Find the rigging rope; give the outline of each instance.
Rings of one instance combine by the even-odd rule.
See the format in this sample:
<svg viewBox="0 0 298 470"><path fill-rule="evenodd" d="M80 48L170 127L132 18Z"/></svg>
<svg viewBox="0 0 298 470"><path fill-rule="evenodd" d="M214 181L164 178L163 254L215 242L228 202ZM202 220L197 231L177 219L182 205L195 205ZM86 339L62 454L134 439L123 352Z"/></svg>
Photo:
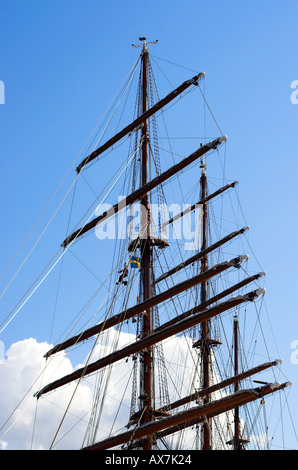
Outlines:
<svg viewBox="0 0 298 470"><path fill-rule="evenodd" d="M59 262L65 255L72 245L80 235L80 231L73 240L69 244L53 265L38 284L9 320L2 328L0 331L1 334L8 325L24 306L41 285L56 266ZM127 167L134 156L134 153L128 160L126 164L123 169L118 176L110 189L100 203L103 204L106 199L113 189L121 177ZM81 231L85 226L95 214L96 208L82 227ZM44 272L45 270L62 249L60 248L56 254L48 264L43 271ZM10 316L12 312L11 312L6 319ZM36 280L33 285L38 281ZM28 289L30 290L32 286ZM28 291L24 294L26 295ZM2 324L3 325L4 321Z"/></svg>
<svg viewBox="0 0 298 470"><path fill-rule="evenodd" d="M71 170L74 166L94 133L98 127L100 123L107 111L105 111L93 130L82 148L69 168L61 181L40 215L35 223L24 240L17 252L4 272L0 280L1 281L6 273L21 250L29 237L47 209L62 185L66 179ZM4 290L0 296L0 300L4 294L10 286L31 255L45 233L69 194L74 185L76 184L79 174L77 174L75 179L67 191L65 195L44 229L31 249ZM133 66L133 71L131 74L130 81L134 75L136 69L139 62L139 58ZM110 104L114 101L116 96L118 92L117 92ZM96 143L93 149L95 149ZM0 333L4 330L2 329Z"/></svg>

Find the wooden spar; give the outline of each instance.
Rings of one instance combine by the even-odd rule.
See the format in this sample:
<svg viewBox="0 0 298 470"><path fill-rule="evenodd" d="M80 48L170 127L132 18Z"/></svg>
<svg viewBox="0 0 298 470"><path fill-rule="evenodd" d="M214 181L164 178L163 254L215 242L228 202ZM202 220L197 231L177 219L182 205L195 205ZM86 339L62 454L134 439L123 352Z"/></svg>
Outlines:
<svg viewBox="0 0 298 470"><path fill-rule="evenodd" d="M275 361L264 363L257 366L239 374L236 376L230 377L205 389L200 390L188 396L182 398L176 401L157 410L163 412L169 412L169 411L184 405L190 404L191 402L210 394L227 387L235 383L251 376L269 368L277 365L281 363L281 360L275 360ZM129 450L140 446L140 442L136 441L129 446ZM173 432L177 432L176 428ZM159 434L155 437L159 438ZM263 384L264 382L259 382ZM269 382L264 383L266 384Z"/></svg>
<svg viewBox="0 0 298 470"><path fill-rule="evenodd" d="M168 221L164 221L163 227L174 222L177 219L182 217L193 210L200 205L204 204L210 200L221 194L223 192L232 187L234 187L240 182L236 181L235 182L228 184L211 194L201 198L201 200L189 207L184 211L180 213L175 215L173 218Z"/></svg>
<svg viewBox="0 0 298 470"><path fill-rule="evenodd" d="M224 398L225 403L224 408L214 411L210 413L207 412L207 418L211 419L220 414L225 413L232 410L237 406L242 406L254 400L251 396L248 402L246 399L247 395L246 390L241 390L236 394L241 394L241 397L237 397L234 403L229 400ZM184 430L186 428L204 422L206 416L202 415L197 418L187 422L183 423L183 425L174 426L170 427L159 433L157 433L156 437L163 438L178 431ZM261 388L257 389L249 389L248 392L259 393L259 394L256 398L260 398L273 392L282 390L286 387L291 385L291 382L287 382L283 384L275 383L277 384L267 384L267 386L272 387L272 390L264 387L264 391L262 393ZM132 447L138 446L138 447L142 444L139 442L134 442Z"/></svg>
<svg viewBox="0 0 298 470"><path fill-rule="evenodd" d="M184 91L192 85L198 85L199 81L204 77L204 73L200 73L191 79L184 82L178 87L158 102L152 107L123 129L104 144L94 151L81 162L75 170L79 173L82 169L82 168L88 164L109 148L131 132L138 127L150 117L174 99Z"/></svg>
<svg viewBox="0 0 298 470"><path fill-rule="evenodd" d="M228 138L226 136L222 136L206 144L198 149L190 155L161 174L143 186L136 190L120 202L116 204L106 212L96 217L74 232L65 239L61 245L62 247L66 247L70 243L96 226L100 222L116 214L120 210L142 198L147 193L192 163L210 150L215 149Z"/></svg>
<svg viewBox="0 0 298 470"><path fill-rule="evenodd" d="M165 279L171 275L177 272L196 261L202 258L212 251L216 249L239 235L244 233L249 227L245 227L240 230L232 232L232 233L226 236L217 242L203 250L199 252L195 255L189 258L178 265L167 272L163 274L156 279L155 284Z"/></svg>
<svg viewBox="0 0 298 470"><path fill-rule="evenodd" d="M125 310L118 314L111 317L96 325L85 330L79 334L55 346L45 354L46 358L55 353L87 339L105 330L146 311L148 309L188 289L193 287L203 281L217 275L231 267L234 267L246 257L242 256L227 261L214 266L207 271L180 283L161 293Z"/></svg>
<svg viewBox="0 0 298 470"><path fill-rule="evenodd" d="M179 407L189 403L193 401L203 397L221 389L225 388L229 386L253 375L261 372L271 367L273 367L281 363L281 360L275 360L277 361L267 362L259 365L233 376L226 379L221 382L216 383L210 386L206 389L199 390L192 394L182 398L174 402L159 409L161 411L168 411Z"/></svg>
<svg viewBox="0 0 298 470"><path fill-rule="evenodd" d="M108 355L89 365L83 367L70 374L47 385L41 390L34 395L38 398L44 394L49 392L82 377L90 374L102 368L137 352L145 349L169 337L184 331L221 313L246 302L255 300L255 298L264 293L264 289L259 289L246 294L230 299L210 309L191 316L173 325L153 333L146 337L130 345ZM192 310L195 311L196 307Z"/></svg>
<svg viewBox="0 0 298 470"><path fill-rule="evenodd" d="M247 278L234 285L218 294L210 298L196 308L201 311L205 309L210 305L227 296L250 283L255 281L265 274L265 272L262 272ZM185 318L194 312L190 310L175 317L156 329L155 331L175 323Z"/></svg>
<svg viewBox="0 0 298 470"><path fill-rule="evenodd" d="M133 439L140 439L149 434L159 433L158 436L159 438L190 426L205 419L205 417L210 418L218 415L232 409L236 406L241 406L267 395L280 390L291 384L289 383L276 383L252 389L247 389L241 390L234 394L225 397L215 401L212 401L205 405L193 407L190 409L162 419L158 421L154 421L112 437L107 438L102 441L86 447L81 450L103 450L115 447L125 443L129 443Z"/></svg>

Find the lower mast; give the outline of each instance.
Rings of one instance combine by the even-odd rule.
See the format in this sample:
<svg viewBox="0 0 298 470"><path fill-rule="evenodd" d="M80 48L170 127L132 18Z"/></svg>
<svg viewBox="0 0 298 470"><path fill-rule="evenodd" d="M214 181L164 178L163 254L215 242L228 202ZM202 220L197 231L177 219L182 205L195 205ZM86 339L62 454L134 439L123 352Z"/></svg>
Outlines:
<svg viewBox="0 0 298 470"><path fill-rule="evenodd" d="M207 389L210 384L209 370L210 354L209 327L209 320L202 322L201 329L201 362L202 366L201 369L202 377L201 381L203 389ZM201 251L206 250L208 245L208 220L207 203L205 202L202 206L202 240ZM211 450L211 444L210 421L206 420L203 425L202 434L202 446L203 450ZM202 157L201 167L202 171L200 180L201 192L201 199L207 198L207 186L206 167L204 157ZM202 305L205 301L206 302L208 294L208 281L204 281L201 285L201 294L200 301ZM207 271L208 267L208 259L206 254L201 261L201 272ZM204 398L204 404L208 404L210 398L207 394Z"/></svg>

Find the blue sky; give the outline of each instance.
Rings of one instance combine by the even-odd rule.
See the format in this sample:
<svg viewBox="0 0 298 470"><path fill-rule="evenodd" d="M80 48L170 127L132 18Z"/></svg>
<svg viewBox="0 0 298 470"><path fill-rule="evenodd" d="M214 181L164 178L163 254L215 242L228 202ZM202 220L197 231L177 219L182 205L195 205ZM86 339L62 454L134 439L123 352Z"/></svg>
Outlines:
<svg viewBox="0 0 298 470"><path fill-rule="evenodd" d="M55 189L68 169L137 57L138 51L130 46L142 35L160 42L150 50L154 55L193 70L206 72L206 90L209 103L223 131L229 137L226 173L241 182L240 194L246 217L251 228L250 241L262 266L266 270L267 306L278 340L278 348L283 359L286 378L294 382L292 396L296 393L297 365L291 362L291 343L298 339L298 325L295 295L297 288L297 177L298 171L297 152L298 106L291 103L291 82L298 79L297 56L298 30L297 26L298 4L293 1L201 1L93 1L67 0L31 1L1 0L0 57L0 79L5 83L5 104L0 106L1 195L0 204L2 221L1 240L1 276ZM62 231L53 230L49 252L41 251L33 259L27 272L22 271L2 299L1 314L6 314L24 292L24 283L35 276L64 238L65 222ZM25 319L17 317L5 331L3 339L6 346L29 335L32 327L28 310ZM175 85L194 74L191 70L178 69ZM21 256L1 283L1 293L22 260ZM42 333L34 326L34 333L42 341ZM298 410L296 406L293 417L297 422ZM32 309L41 308L32 300ZM65 212L57 217L62 223Z"/></svg>

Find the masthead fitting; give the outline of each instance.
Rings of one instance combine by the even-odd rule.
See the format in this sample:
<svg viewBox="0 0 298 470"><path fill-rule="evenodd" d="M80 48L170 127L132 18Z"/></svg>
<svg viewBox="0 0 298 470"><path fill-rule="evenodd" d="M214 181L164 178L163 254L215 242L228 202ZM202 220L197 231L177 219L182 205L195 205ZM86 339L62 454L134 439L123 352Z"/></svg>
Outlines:
<svg viewBox="0 0 298 470"><path fill-rule="evenodd" d="M140 39L139 40L143 42L143 44L136 44L138 45L132 44L133 47L143 47L144 50L147 50L148 48L147 46L155 44L159 43L158 42L158 40L157 40L150 42L147 43L146 41L146 37L142 36L138 38Z"/></svg>

